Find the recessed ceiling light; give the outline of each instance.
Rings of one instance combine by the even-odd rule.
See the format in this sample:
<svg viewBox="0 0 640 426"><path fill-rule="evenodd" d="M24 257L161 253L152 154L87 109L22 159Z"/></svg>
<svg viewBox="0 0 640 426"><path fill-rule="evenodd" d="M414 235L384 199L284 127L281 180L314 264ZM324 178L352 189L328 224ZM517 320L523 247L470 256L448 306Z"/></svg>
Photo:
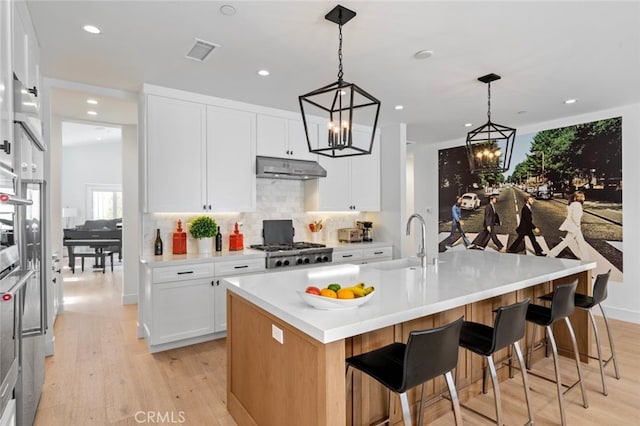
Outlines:
<svg viewBox="0 0 640 426"><path fill-rule="evenodd" d="M236 14L236 10L233 6L226 4L227 5L222 5L219 9L220 13L226 16L232 16Z"/></svg>
<svg viewBox="0 0 640 426"><path fill-rule="evenodd" d="M98 103L98 101L94 99L87 99L86 103L93 105L97 105Z"/></svg>
<svg viewBox="0 0 640 426"><path fill-rule="evenodd" d="M564 101L565 104L573 104L577 102L577 100L575 99L569 99Z"/></svg>
<svg viewBox="0 0 640 426"><path fill-rule="evenodd" d="M86 25L84 26L83 27L84 31L85 31L91 34L100 34L102 33L101 29L93 25Z"/></svg>
<svg viewBox="0 0 640 426"><path fill-rule="evenodd" d="M258 70L258 75L263 76L269 76L270 74L270 72L269 71L265 69Z"/></svg>
<svg viewBox="0 0 640 426"><path fill-rule="evenodd" d="M88 116L89 115L96 116L97 114L97 112L95 111L87 111Z"/></svg>
<svg viewBox="0 0 640 426"><path fill-rule="evenodd" d="M472 123L466 123L465 122L464 127L471 127L472 125Z"/></svg>
<svg viewBox="0 0 640 426"><path fill-rule="evenodd" d="M402 110L404 108L403 105L397 105L393 108L396 110Z"/></svg>
<svg viewBox="0 0 640 426"><path fill-rule="evenodd" d="M426 59L432 56L434 52L430 50L420 50L414 54L414 58L417 59Z"/></svg>

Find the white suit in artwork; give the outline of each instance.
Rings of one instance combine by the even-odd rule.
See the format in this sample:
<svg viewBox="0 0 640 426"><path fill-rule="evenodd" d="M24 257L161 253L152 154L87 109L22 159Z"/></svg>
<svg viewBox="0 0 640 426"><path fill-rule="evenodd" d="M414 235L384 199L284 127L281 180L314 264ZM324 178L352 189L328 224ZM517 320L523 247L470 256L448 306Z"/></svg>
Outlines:
<svg viewBox="0 0 640 426"><path fill-rule="evenodd" d="M567 216L565 220L558 229L567 232L565 238L557 245L547 253L547 257L556 257L564 248L569 247L577 258L583 260L588 260L588 246L581 231L581 219L583 214L582 201L584 201L584 194L578 192L573 200L567 208Z"/></svg>

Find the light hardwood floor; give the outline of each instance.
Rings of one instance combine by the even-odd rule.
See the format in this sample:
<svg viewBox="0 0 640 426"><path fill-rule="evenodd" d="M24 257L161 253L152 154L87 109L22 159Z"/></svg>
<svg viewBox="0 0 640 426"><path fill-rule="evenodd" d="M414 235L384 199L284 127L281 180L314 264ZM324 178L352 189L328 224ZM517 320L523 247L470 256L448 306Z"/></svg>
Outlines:
<svg viewBox="0 0 640 426"><path fill-rule="evenodd" d="M224 339L155 354L149 353L143 340L136 338L137 307L133 305L122 306L120 302L122 267L117 265L114 273L78 272L74 276L65 267L65 311L57 319L55 326L55 356L47 358L45 383L35 422L37 426L169 424L206 425L236 425L226 409L226 352ZM601 426L637 424L640 418L640 325L611 320L622 379L613 378L613 365L607 367L608 398L601 394L600 377L596 362L583 364L590 407L582 408L579 388L567 394L567 418L570 425L594 425ZM529 377L533 395L535 420L538 425L560 424L555 385L538 378ZM517 373L515 377L500 384L506 425L525 424L527 417L520 377ZM476 397L468 404L493 417L493 399L491 389L488 394ZM470 425L487 425L492 423L463 408L464 423ZM565 358L561 367L568 382L575 376L575 365ZM433 424L448 425L453 424L453 416L447 413ZM545 360L536 366L551 372L551 361Z"/></svg>

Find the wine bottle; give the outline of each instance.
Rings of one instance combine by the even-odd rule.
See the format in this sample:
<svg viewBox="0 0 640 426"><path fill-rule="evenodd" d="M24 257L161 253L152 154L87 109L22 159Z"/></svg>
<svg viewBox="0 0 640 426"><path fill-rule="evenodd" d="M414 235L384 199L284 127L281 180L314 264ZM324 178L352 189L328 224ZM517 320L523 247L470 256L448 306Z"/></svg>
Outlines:
<svg viewBox="0 0 640 426"><path fill-rule="evenodd" d="M154 244L154 254L157 255L162 255L163 253L163 243L160 234L160 229L157 229L156 238Z"/></svg>
<svg viewBox="0 0 640 426"><path fill-rule="evenodd" d="M215 243L215 250L218 252L222 251L222 237L219 225L217 228L217 233Z"/></svg>

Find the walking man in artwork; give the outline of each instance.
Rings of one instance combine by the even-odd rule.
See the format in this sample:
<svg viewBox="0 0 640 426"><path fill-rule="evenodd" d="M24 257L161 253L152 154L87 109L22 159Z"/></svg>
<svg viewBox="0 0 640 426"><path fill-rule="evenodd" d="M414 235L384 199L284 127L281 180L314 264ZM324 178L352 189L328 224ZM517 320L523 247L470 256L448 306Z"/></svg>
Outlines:
<svg viewBox="0 0 640 426"><path fill-rule="evenodd" d="M557 257L564 248L569 247L577 258L581 260L588 260L588 246L581 231L581 220L583 213L583 204L585 200L585 194L581 191L576 191L569 200L570 202L567 208L567 216L565 220L558 229L567 232L565 238L557 245L547 253L547 257Z"/></svg>
<svg viewBox="0 0 640 426"><path fill-rule="evenodd" d="M452 217L451 230L450 234L445 241L445 246L447 249L452 248L453 243L458 239L453 237L455 237L456 232L459 232L460 236L463 240L464 246L466 247L470 245L470 240L466 236L462 227L464 223L461 218L461 210L462 198L458 196L455 203L453 205L451 210L452 212Z"/></svg>
<svg viewBox="0 0 640 426"><path fill-rule="evenodd" d="M532 218L532 205L534 204L535 198L531 195L527 195L525 198L525 203L521 211L520 222L516 230L518 235L516 239L507 250L510 253L518 253L524 250L524 237L527 236L531 242L532 245L537 256L544 256L543 250L536 240L536 234L539 234L539 228L534 225Z"/></svg>
<svg viewBox="0 0 640 426"><path fill-rule="evenodd" d="M503 251L504 246L497 237L495 230L495 226L500 225L500 219L495 207L497 200L496 196L492 195L489 199L489 202L485 208L484 220L483 224L484 228L475 238L469 248L484 250L490 239L494 243L498 251Z"/></svg>

